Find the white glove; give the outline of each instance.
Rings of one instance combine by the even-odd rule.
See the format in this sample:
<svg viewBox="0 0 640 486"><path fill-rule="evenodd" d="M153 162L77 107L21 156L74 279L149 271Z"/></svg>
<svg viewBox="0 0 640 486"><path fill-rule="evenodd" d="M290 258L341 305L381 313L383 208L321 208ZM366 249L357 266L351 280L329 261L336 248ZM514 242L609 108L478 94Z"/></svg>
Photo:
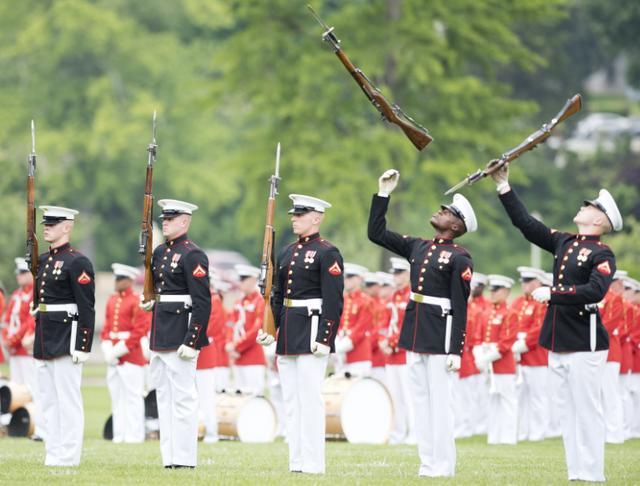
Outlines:
<svg viewBox="0 0 640 486"><path fill-rule="evenodd" d="M330 353L330 347L324 344L316 342L314 342L311 346L311 351L313 355L317 357L321 357L328 356Z"/></svg>
<svg viewBox="0 0 640 486"><path fill-rule="evenodd" d="M113 355L116 359L121 357L129 353L129 349L126 345L124 340L119 340L113 348L112 353Z"/></svg>
<svg viewBox="0 0 640 486"><path fill-rule="evenodd" d="M379 179L379 190L378 195L385 197L388 197L393 191L396 187L398 183L400 174L397 170L393 169L389 169L383 173Z"/></svg>
<svg viewBox="0 0 640 486"><path fill-rule="evenodd" d="M461 366L461 357L458 355L452 354L448 354L446 360L446 370L449 372L454 372L459 370Z"/></svg>
<svg viewBox="0 0 640 486"><path fill-rule="evenodd" d="M516 354L523 354L529 351L528 347L523 339L517 339L512 346L512 352Z"/></svg>
<svg viewBox="0 0 640 486"><path fill-rule="evenodd" d="M149 339L147 336L143 336L140 340L140 345L143 356L144 357L146 361L150 361L150 344Z"/></svg>
<svg viewBox="0 0 640 486"><path fill-rule="evenodd" d="M496 184L496 190L501 194L508 192L510 188L508 180L509 175L509 171L508 164L505 164L502 168L495 172L491 174L491 178L493 179ZM490 162L489 166L495 163L498 163L498 160L494 160Z"/></svg>
<svg viewBox="0 0 640 486"><path fill-rule="evenodd" d="M346 353L352 350L353 350L353 343L350 338L345 336L340 338L336 339L335 344L335 348L337 353Z"/></svg>
<svg viewBox="0 0 640 486"><path fill-rule="evenodd" d="M497 347L497 343L489 343L489 346L485 350L483 354L483 360L487 365L501 358L502 356Z"/></svg>
<svg viewBox="0 0 640 486"><path fill-rule="evenodd" d="M89 359L90 353L79 351L74 351L71 353L72 361L75 364L81 364L85 362Z"/></svg>
<svg viewBox="0 0 640 486"><path fill-rule="evenodd" d="M105 361L108 365L112 365L117 364L117 358L114 364L113 345L110 340L106 340L102 341L100 345Z"/></svg>
<svg viewBox="0 0 640 486"><path fill-rule="evenodd" d="M256 338L256 342L261 345L266 347L272 344L275 340L274 336L273 336L266 332L261 329L261 331L260 329Z"/></svg>
<svg viewBox="0 0 640 486"><path fill-rule="evenodd" d="M472 354L475 360L481 359L481 358L483 354L483 348L481 345L477 345L472 347Z"/></svg>
<svg viewBox="0 0 640 486"><path fill-rule="evenodd" d="M539 287L533 291L531 295L533 299L537 301L542 303L546 302L550 300L551 292L550 288L548 287Z"/></svg>
<svg viewBox="0 0 640 486"><path fill-rule="evenodd" d="M198 354L197 350L183 344L178 348L177 353L178 357L183 360L188 361L193 361L197 358Z"/></svg>
<svg viewBox="0 0 640 486"><path fill-rule="evenodd" d="M146 302L144 301L144 297L141 293L140 298L139 308L143 310L148 312L151 311L154 305L155 301L154 299L150 299L150 300Z"/></svg>
<svg viewBox="0 0 640 486"><path fill-rule="evenodd" d="M36 317L39 311L38 306L34 306L33 302L32 302L29 307L29 313L32 317Z"/></svg>

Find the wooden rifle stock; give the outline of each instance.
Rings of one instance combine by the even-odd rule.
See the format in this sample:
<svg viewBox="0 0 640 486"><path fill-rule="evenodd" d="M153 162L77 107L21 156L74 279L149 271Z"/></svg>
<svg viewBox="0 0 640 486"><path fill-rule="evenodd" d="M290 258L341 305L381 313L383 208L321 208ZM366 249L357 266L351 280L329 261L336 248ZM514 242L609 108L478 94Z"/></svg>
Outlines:
<svg viewBox="0 0 640 486"><path fill-rule="evenodd" d="M280 144L278 142L276 156L276 165L275 172L270 179L270 191L267 205L266 218L261 261L259 284L264 302L263 331L275 337L276 333L275 321L273 311L271 305L271 298L274 275L274 256L275 230L273 225L279 181Z"/></svg>
<svg viewBox="0 0 640 486"><path fill-rule="evenodd" d="M33 304L35 307L38 303L38 299L36 285L36 279L38 271L39 256L36 229L35 185L35 176L37 157L35 150L35 125L33 119L31 123L32 139L32 151L28 158L27 195L26 241L26 260L34 280L33 291Z"/></svg>
<svg viewBox="0 0 640 486"><path fill-rule="evenodd" d="M153 249L153 192L152 188L153 184L153 166L155 162L157 152L156 135L156 112L154 112L153 119L153 133L152 140L147 149L149 155L147 164L144 193L142 219L140 237L139 252L143 257L144 272L143 301L148 302L154 298L155 294L153 275L151 266Z"/></svg>

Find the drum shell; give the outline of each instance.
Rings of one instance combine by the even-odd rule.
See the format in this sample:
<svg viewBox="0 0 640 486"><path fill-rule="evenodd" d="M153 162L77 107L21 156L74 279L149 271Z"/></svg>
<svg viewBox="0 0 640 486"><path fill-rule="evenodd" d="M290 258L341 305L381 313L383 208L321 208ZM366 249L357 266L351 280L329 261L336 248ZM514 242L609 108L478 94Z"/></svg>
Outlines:
<svg viewBox="0 0 640 486"><path fill-rule="evenodd" d="M0 388L0 413L12 413L19 408L24 406L32 401L32 397L27 385L10 382Z"/></svg>
<svg viewBox="0 0 640 486"><path fill-rule="evenodd" d="M33 402L29 402L23 406L16 409L12 414L11 420L8 426L8 435L12 437L31 437L35 431L35 412L36 408Z"/></svg>
<svg viewBox="0 0 640 486"><path fill-rule="evenodd" d="M275 409L269 400L265 397L248 394L232 393L218 393L216 400L216 414L218 425L218 435L222 438L238 439L244 442L253 442L250 438L242 437L238 429L238 421L242 412L244 407L249 406L253 400L260 400L265 402L273 415L274 431L265 431L269 437L266 441L262 440L258 442L272 442L275 438L277 427L277 418Z"/></svg>

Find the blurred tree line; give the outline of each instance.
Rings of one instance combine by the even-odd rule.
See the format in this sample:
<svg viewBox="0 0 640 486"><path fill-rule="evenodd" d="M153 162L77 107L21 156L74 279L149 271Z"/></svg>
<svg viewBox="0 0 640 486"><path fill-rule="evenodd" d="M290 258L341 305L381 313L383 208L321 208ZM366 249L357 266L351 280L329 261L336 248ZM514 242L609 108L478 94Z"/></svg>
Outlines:
<svg viewBox="0 0 640 486"><path fill-rule="evenodd" d="M313 194L332 202L323 233L343 250L344 258L376 269L383 268L383 253L366 239L368 208L380 172L393 166L401 171L401 183L393 197L389 226L399 232L431 236L428 217L444 201L443 192L457 180L519 142L555 114L569 96L580 91L585 76L611 61L613 53L626 52L635 63L638 48L635 35L640 19L637 4L630 0L603 2L596 0L394 0L312 1L314 7L336 31L348 56L393 100L431 132L435 141L419 154L397 128L385 126L343 67L321 40L322 30L306 10L307 1L277 0L250 2L235 0L12 0L0 3L0 187L3 209L0 213L0 277L12 287L13 257L24 253L26 155L30 149L29 120L37 120L37 203L69 206L81 210L74 241L103 271L114 261L138 265L137 241L152 111L158 110L158 157L154 175L154 196L189 200L199 205L190 234L202 247L237 249L256 264L261 250L268 176L272 173L276 142L282 142L282 184L277 213L278 245L290 240L287 193ZM546 146L522 157L512 169L512 179L532 211L537 210L548 225L573 231L571 219L581 201L606 185L618 199L623 213L640 219L638 162L626 152L600 156L588 161L571 159L561 167L554 163L555 153ZM480 230L460 241L471 250L477 271L515 274L514 267L529 262L529 245L507 222L489 181L464 190L479 215ZM611 238L612 246L626 267L640 277L637 242L640 225L629 220L624 234ZM557 131L568 131L576 124L573 118ZM627 30L612 29L613 18Z"/></svg>

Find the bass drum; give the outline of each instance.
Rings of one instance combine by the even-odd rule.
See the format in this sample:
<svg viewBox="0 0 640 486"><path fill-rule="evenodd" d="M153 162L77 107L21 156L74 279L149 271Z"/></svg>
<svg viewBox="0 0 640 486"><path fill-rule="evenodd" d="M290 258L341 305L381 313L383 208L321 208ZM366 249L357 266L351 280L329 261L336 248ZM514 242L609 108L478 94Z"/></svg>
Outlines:
<svg viewBox="0 0 640 486"><path fill-rule="evenodd" d="M31 437L35 431L35 406L32 401L17 409L13 412L8 428L8 435L11 437Z"/></svg>
<svg viewBox="0 0 640 486"><path fill-rule="evenodd" d="M237 393L221 393L217 395L216 410L218 425L218 433L221 438L228 439L238 439L242 442L253 443L268 443L274 441L277 431L277 418L275 409L267 398L260 396Z"/></svg>
<svg viewBox="0 0 640 486"><path fill-rule="evenodd" d="M19 408L24 406L32 401L32 397L27 385L8 382L0 388L0 413L12 413Z"/></svg>
<svg viewBox="0 0 640 486"><path fill-rule="evenodd" d="M334 439L346 439L349 443L370 444L387 444L392 428L394 415L392 400L389 393L383 384L374 378L362 377L353 377L348 373L332 375L324 381L322 392L326 411L326 437Z"/></svg>

